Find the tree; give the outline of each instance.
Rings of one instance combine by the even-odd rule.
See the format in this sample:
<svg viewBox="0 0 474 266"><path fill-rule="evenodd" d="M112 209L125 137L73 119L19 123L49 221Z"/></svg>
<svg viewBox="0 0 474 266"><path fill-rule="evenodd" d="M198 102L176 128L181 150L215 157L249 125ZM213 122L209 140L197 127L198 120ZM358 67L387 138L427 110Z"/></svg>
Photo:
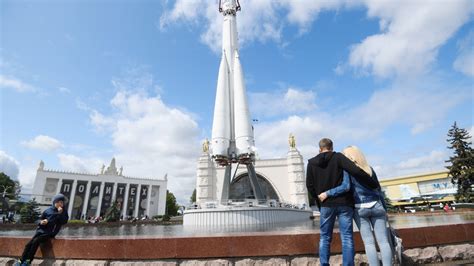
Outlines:
<svg viewBox="0 0 474 266"><path fill-rule="evenodd" d="M20 191L20 187L18 182L13 180L7 175L3 172L0 172L0 197L3 197L4 194L6 198L11 199L17 199Z"/></svg>
<svg viewBox="0 0 474 266"><path fill-rule="evenodd" d="M20 209L21 221L23 223L34 223L38 220L40 216L40 213L39 204L36 202L35 197L28 202Z"/></svg>
<svg viewBox="0 0 474 266"><path fill-rule="evenodd" d="M446 167L449 171L448 176L451 176L451 182L455 185L457 185L456 201L463 202L473 202L474 197L472 187L474 183L474 151L472 147L471 137L466 129L458 128L455 121L454 124L448 132L448 138L447 140L449 144L448 148L453 150L453 155L446 162L450 164Z"/></svg>
<svg viewBox="0 0 474 266"><path fill-rule="evenodd" d="M116 222L120 220L120 209L116 200L106 211L105 216L105 222Z"/></svg>
<svg viewBox="0 0 474 266"><path fill-rule="evenodd" d="M173 194L167 190L166 205L166 214L170 216L174 216L178 215L178 211L179 207L177 204L175 196Z"/></svg>
<svg viewBox="0 0 474 266"><path fill-rule="evenodd" d="M385 203L387 210L387 212L396 212L396 208L393 205L391 199L387 196L385 191L382 191L382 194L384 198Z"/></svg>
<svg viewBox="0 0 474 266"><path fill-rule="evenodd" d="M192 194L190 198L190 203L195 203L196 201L196 189L194 189Z"/></svg>

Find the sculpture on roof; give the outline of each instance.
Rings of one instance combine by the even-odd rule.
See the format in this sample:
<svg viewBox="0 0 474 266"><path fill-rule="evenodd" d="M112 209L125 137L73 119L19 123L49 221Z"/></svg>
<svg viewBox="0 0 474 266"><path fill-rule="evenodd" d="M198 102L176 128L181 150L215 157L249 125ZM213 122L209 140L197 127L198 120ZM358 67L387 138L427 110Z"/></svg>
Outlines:
<svg viewBox="0 0 474 266"><path fill-rule="evenodd" d="M116 166L115 158L112 158L110 165L108 166L106 172L105 170L105 174L112 175L118 175L118 172Z"/></svg>
<svg viewBox="0 0 474 266"><path fill-rule="evenodd" d="M288 138L290 148L294 149L295 147L296 149L296 142L295 137L291 132L289 135L289 140Z"/></svg>

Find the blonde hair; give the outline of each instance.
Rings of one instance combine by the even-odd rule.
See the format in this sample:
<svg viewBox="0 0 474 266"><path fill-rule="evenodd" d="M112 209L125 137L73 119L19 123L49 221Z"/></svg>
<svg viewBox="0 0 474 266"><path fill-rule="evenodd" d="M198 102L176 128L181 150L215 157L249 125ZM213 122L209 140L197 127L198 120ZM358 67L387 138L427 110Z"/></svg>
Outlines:
<svg viewBox="0 0 474 266"><path fill-rule="evenodd" d="M349 159L354 162L357 166L363 170L372 177L372 170L366 159L364 155L358 147L354 146L349 146L343 150L342 153Z"/></svg>

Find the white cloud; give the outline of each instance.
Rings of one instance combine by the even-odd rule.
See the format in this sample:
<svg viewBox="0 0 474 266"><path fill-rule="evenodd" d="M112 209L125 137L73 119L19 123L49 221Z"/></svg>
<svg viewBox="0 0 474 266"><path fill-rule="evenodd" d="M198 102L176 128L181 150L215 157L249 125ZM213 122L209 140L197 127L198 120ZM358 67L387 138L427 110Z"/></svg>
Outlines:
<svg viewBox="0 0 474 266"><path fill-rule="evenodd" d="M412 0L394 1L367 0L353 1L344 0L330 1L301 1L285 0L279 1L262 0L258 1L248 1L244 3L238 17L239 42L242 46L256 41L261 42L273 41L281 46L287 42L282 30L290 25L297 25L300 35L308 31L320 12L352 8L363 6L367 9L368 17L378 19L380 27L380 33L369 36L352 47L348 64L358 70L381 77L389 77L395 75L415 75L425 72L435 60L439 49L461 26L467 22L474 11L474 7L469 0L437 1ZM166 29L169 24L182 22L192 25L203 25L204 29L201 35L201 41L210 47L214 52L218 53L221 47L222 15L217 12L217 5L215 1L195 0L178 0L171 9L165 11L160 20L160 29ZM465 70L465 57L461 57L456 66ZM336 73L343 74L343 65L338 65L335 69Z"/></svg>
<svg viewBox="0 0 474 266"><path fill-rule="evenodd" d="M124 165L123 175L135 177L152 177L161 179L168 173L168 187L181 203L187 203L195 186L196 161L199 155L200 147L199 138L200 130L192 114L165 104L159 96L151 96L146 92L155 86L151 75L144 73L143 82L138 87L127 77L119 79L114 79L113 85L118 91L110 102L113 112L106 114L101 113L95 110L91 111L90 119L93 126L97 129L110 134L116 160L118 165ZM77 169L87 170L85 160L75 157L63 156L64 164L73 165Z"/></svg>
<svg viewBox="0 0 474 266"><path fill-rule="evenodd" d="M435 150L430 153L431 154L424 155L406 160L401 162L397 165L400 169L411 169L409 170L416 169L434 169L434 168L438 169L443 168L445 164L444 160L448 157L446 151L441 151Z"/></svg>
<svg viewBox="0 0 474 266"><path fill-rule="evenodd" d="M84 173L91 173L95 174L100 172L100 168L102 164L105 164L104 160L97 158L83 158L70 154L65 154L61 153L57 155L61 166L63 170Z"/></svg>
<svg viewBox="0 0 474 266"><path fill-rule="evenodd" d="M24 82L21 80L14 77L9 77L2 75L0 75L0 88L5 88L12 89L18 92L34 92L38 90L33 86Z"/></svg>
<svg viewBox="0 0 474 266"><path fill-rule="evenodd" d="M284 157L288 149L287 137L289 133L293 133L296 137L297 146L304 158L310 158L317 153L317 142L320 138L329 137L337 143L354 144L383 137L386 131L393 127L407 128L414 135L422 133L434 126L439 124L444 119L451 109L465 101L473 100L469 88L452 88L452 84L444 85L436 81L423 80L414 84L397 84L390 88L374 92L367 102L354 106L334 108L327 108L323 106L318 110L307 114L297 115L281 118L277 121L267 122L263 120L255 125L256 145L260 158ZM409 162L388 169L384 164L382 174L407 173L416 172L416 167L408 168ZM433 152L428 159L434 160L440 158L440 153ZM424 168L420 166L419 169L430 169L435 167L428 167ZM453 91L459 93L455 98ZM397 160L404 160L402 157Z"/></svg>
<svg viewBox="0 0 474 266"><path fill-rule="evenodd" d="M380 77L388 77L394 75L410 75L423 73L435 60L439 49L462 25L468 21L474 9L469 0L449 1L424 1L420 0L392 1L366 0L369 17L379 19L381 33L366 38L360 43L353 47L350 55L349 62L352 66Z"/></svg>
<svg viewBox="0 0 474 266"><path fill-rule="evenodd" d="M65 87L59 87L58 90L62 93L68 94L71 93L71 90Z"/></svg>
<svg viewBox="0 0 474 266"><path fill-rule="evenodd" d="M20 165L18 161L14 158L3 151L0 150L0 172L4 172L7 175L12 179L14 180L18 180L19 171Z"/></svg>
<svg viewBox="0 0 474 266"><path fill-rule="evenodd" d="M34 138L34 139L27 141L22 141L21 143L22 145L31 149L35 149L50 152L58 149L62 147L62 145L60 141L54 138L47 136L43 135L39 135Z"/></svg>
<svg viewBox="0 0 474 266"><path fill-rule="evenodd" d="M262 116L275 116L285 114L295 114L308 112L313 110L316 108L315 99L315 93L312 91L306 91L291 87L284 91L280 91L272 93L249 93L249 99L250 109L252 114L257 117Z"/></svg>
<svg viewBox="0 0 474 266"><path fill-rule="evenodd" d="M453 64L454 69L465 74L469 76L474 77L474 30L471 30L465 38L458 42L459 53L456 59Z"/></svg>

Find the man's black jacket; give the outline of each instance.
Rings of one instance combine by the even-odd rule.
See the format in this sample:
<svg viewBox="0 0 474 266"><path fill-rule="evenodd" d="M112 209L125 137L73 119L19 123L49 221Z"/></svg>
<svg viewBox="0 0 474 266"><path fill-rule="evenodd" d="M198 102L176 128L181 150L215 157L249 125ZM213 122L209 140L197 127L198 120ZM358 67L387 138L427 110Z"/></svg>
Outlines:
<svg viewBox="0 0 474 266"><path fill-rule="evenodd" d="M379 183L375 180L341 153L334 152L333 151L321 153L308 161L307 170L306 184L308 191L316 201L318 207L352 206L355 204L351 193L345 193L339 196L326 199L325 201L321 203L318 198L319 194L340 185L343 179L343 170L347 171L351 176L355 178L363 185L371 189L375 189L379 187Z"/></svg>

